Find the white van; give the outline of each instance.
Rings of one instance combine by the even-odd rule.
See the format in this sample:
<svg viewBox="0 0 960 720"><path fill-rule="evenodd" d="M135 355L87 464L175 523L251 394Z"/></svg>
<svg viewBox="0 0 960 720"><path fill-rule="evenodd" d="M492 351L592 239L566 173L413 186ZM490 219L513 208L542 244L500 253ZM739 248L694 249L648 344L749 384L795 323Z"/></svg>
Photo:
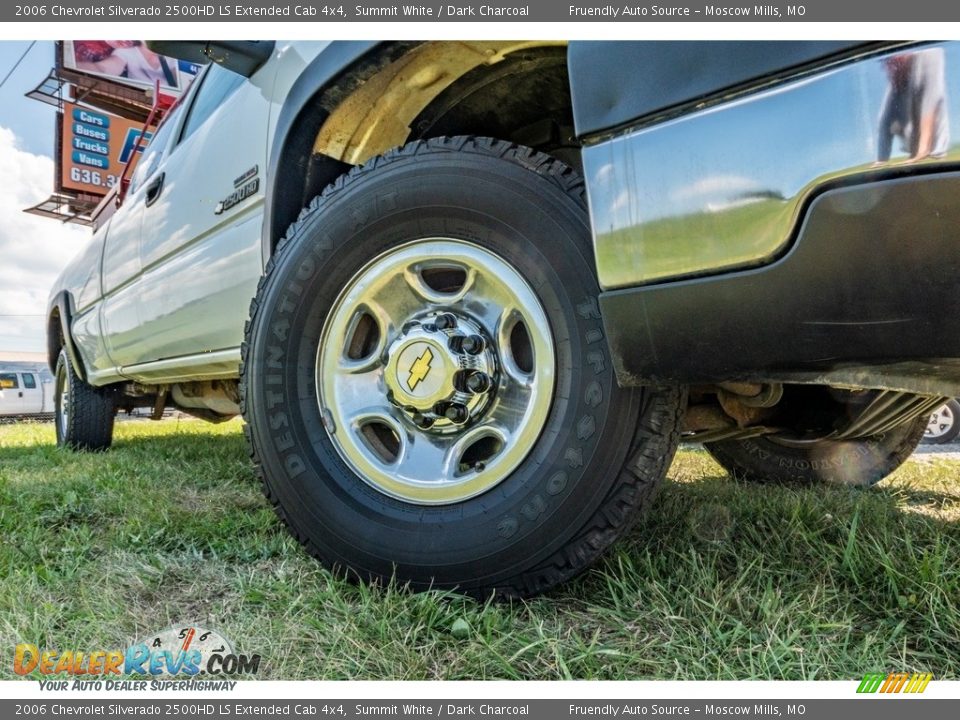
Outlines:
<svg viewBox="0 0 960 720"><path fill-rule="evenodd" d="M54 413L53 396L53 382L48 373L43 373L35 369L26 369L0 365L0 417L21 416L34 416Z"/></svg>

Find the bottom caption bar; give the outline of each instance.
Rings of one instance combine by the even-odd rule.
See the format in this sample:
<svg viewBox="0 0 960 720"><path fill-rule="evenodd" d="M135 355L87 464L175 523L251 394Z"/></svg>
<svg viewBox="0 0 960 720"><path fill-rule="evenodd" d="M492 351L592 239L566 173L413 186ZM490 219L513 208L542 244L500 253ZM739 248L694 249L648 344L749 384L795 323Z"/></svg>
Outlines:
<svg viewBox="0 0 960 720"><path fill-rule="evenodd" d="M403 700L389 701L326 700L270 701L260 700L226 701L96 700L63 699L39 701L0 700L0 717L98 717L155 716L169 718L217 717L324 718L360 718L383 717L418 718L517 717L551 720L566 718L671 717L724 717L830 719L842 716L847 720L863 717L872 720L902 720L906 702L911 703L910 719L957 717L959 701L942 699L921 699L917 696L883 699L879 696L854 699L753 701L749 700L622 700L600 701L541 699L520 700L420 701Z"/></svg>

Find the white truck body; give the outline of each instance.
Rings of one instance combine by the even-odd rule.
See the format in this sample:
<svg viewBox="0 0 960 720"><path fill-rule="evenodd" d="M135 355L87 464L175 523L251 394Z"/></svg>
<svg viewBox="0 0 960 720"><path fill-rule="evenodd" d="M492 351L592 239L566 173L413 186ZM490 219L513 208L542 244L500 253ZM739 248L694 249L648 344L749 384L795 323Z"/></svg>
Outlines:
<svg viewBox="0 0 960 720"><path fill-rule="evenodd" d="M69 265L53 287L53 296L66 289L74 300L72 332L90 384L98 386L129 379L151 384L239 376L240 346L248 310L264 266L261 239L266 181L267 151L279 110L291 87L308 62L328 43L279 43L269 66L249 80L217 66L208 68L150 142L134 174L130 191L119 209ZM240 177L257 181L252 192L233 204L224 203ZM156 203L146 196L156 191Z"/></svg>

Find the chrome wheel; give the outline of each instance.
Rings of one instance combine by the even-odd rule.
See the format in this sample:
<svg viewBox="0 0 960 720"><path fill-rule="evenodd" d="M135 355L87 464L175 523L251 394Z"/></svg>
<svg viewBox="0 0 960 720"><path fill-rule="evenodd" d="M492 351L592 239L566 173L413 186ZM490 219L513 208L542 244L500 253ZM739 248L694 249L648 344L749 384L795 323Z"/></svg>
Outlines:
<svg viewBox="0 0 960 720"><path fill-rule="evenodd" d="M549 323L540 301L524 278L504 259L471 242L431 237L403 245L382 254L354 275L336 300L321 335L316 364L316 385L324 425L340 455L366 483L394 498L420 504L438 505L459 502L490 490L516 469L536 443L548 414L555 384L555 359Z"/></svg>

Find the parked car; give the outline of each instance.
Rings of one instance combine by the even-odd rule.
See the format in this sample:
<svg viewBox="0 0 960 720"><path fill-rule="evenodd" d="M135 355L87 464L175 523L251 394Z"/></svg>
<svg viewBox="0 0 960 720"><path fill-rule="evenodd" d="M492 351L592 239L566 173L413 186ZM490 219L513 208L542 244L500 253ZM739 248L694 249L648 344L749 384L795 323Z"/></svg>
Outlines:
<svg viewBox="0 0 960 720"><path fill-rule="evenodd" d="M895 470L920 442L932 410L960 392L960 313L928 311L956 295L960 248L957 106L945 77L960 78L960 45L952 43L776 42L175 42L152 43L155 51L210 64L157 130L131 178L103 205L92 242L67 268L51 292L48 357L57 374L58 443L77 449L105 449L117 408L172 406L214 421L243 413L254 465L277 512L310 553L346 575L483 594L536 594L582 571L649 506L681 438L702 442L732 475L753 480L873 484Z"/></svg>
<svg viewBox="0 0 960 720"><path fill-rule="evenodd" d="M54 410L52 380L46 370L26 369L20 367L0 365L0 419L31 418L53 415Z"/></svg>
<svg viewBox="0 0 960 720"><path fill-rule="evenodd" d="M931 415L922 441L930 444L946 444L955 441L960 433L960 403L954 398L937 407Z"/></svg>

